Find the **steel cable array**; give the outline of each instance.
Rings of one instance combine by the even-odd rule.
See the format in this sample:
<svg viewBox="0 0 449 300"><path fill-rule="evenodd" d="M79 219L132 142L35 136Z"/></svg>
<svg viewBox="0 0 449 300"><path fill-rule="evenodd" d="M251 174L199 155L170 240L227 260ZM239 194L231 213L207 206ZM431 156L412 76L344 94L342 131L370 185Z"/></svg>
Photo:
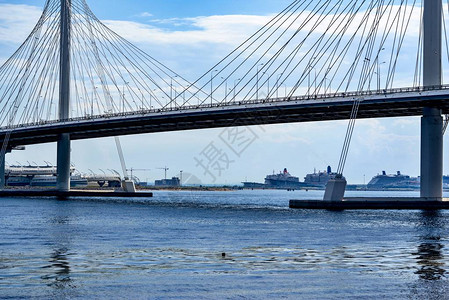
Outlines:
<svg viewBox="0 0 449 300"><path fill-rule="evenodd" d="M148 110L167 107L170 103L172 85L189 86L194 90L193 86L180 75L136 47L109 29L95 17L84 0L72 0L71 33L71 118L100 116L109 114ZM0 125L9 127L21 124L36 124L58 119L59 82L60 0L48 0L39 21L29 36L9 60L0 67Z"/></svg>

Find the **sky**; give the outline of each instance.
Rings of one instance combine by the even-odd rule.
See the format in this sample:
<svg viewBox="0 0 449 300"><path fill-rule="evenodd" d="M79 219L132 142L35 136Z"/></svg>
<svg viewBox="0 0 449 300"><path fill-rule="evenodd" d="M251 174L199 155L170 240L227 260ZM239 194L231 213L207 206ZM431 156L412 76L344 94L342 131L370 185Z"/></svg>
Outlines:
<svg viewBox="0 0 449 300"><path fill-rule="evenodd" d="M190 178L205 184L235 184L244 181L262 182L266 175L288 168L291 174L301 178L315 170L324 170L330 164L335 170L339 159L348 121L336 121L247 127L242 129L251 139L245 146L237 151L228 145L225 138L235 129L217 129L125 136L120 138L128 168L149 170L137 170L133 173L142 180L151 182L164 177L163 167L168 167L167 177L178 176L182 169L184 180ZM205 72L235 47L244 37L248 36L270 16L280 11L289 4L289 0L270 1L266 0L251 0L179 1L97 0L87 2L99 19L123 36L168 66L192 81ZM366 183L374 176L384 170L388 173L400 172L413 176L419 176L420 134L420 117L358 120L356 126L344 174L350 183ZM40 15L44 1L11 1L0 0L0 61L5 61L28 35ZM112 169L120 171L120 163L113 138L72 141L72 162L81 173L102 173ZM24 151L15 151L6 157L8 164L44 164L44 160L54 164L56 160L56 144L31 145ZM199 164L200 156L212 148L226 154L229 159L221 172L214 172L213 176ZM445 136L444 174L449 174L448 140Z"/></svg>

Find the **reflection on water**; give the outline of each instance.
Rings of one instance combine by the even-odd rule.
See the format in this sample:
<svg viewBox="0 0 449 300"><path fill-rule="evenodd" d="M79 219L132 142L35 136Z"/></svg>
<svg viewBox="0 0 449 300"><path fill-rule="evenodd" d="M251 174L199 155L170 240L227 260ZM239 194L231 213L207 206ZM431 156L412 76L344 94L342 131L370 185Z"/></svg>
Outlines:
<svg viewBox="0 0 449 300"><path fill-rule="evenodd" d="M445 269L444 258L442 252L443 245L439 242L440 238L433 237L428 240L434 239L432 241L421 243L418 247L417 258L417 262L420 268L416 273L421 279L430 280L437 280L442 279L445 273Z"/></svg>
<svg viewBox="0 0 449 300"><path fill-rule="evenodd" d="M419 268L416 272L419 276L420 279L429 280L439 280L443 278L446 272L445 259L442 250L444 247L441 241L440 231L442 230L442 217L438 211L428 211L427 212L423 212L421 217L419 227L423 232L420 238L422 242L418 246L418 251L415 253L417 262Z"/></svg>
<svg viewBox="0 0 449 300"><path fill-rule="evenodd" d="M51 286L58 289L63 289L70 286L71 280L71 269L69 259L69 246L71 243L71 237L69 231L67 230L70 223L70 218L65 215L58 215L51 218L49 222L51 225L51 230L49 236L49 244L53 246L53 250L50 256L49 264L41 268L47 270L45 275L41 276L41 279L48 281L47 285ZM58 214L62 212L57 211Z"/></svg>
<svg viewBox="0 0 449 300"><path fill-rule="evenodd" d="M67 249L63 248L62 249L58 249L51 255L51 259L49 261L50 265L42 267L51 270L51 274L49 274L42 276L42 279L51 280L51 279L57 282L66 282L70 281L70 265L67 256Z"/></svg>

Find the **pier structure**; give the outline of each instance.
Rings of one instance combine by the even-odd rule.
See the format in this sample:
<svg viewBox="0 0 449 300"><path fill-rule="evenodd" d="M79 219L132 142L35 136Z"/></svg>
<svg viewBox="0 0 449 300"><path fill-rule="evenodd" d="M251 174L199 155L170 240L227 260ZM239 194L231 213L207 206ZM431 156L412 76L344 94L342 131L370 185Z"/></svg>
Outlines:
<svg viewBox="0 0 449 300"><path fill-rule="evenodd" d="M423 108L423 114L421 122L421 198L428 200L442 200L443 155L443 123L442 112L440 107L430 105ZM423 25L423 83L424 87L434 87L439 88L442 84L442 0L424 0Z"/></svg>

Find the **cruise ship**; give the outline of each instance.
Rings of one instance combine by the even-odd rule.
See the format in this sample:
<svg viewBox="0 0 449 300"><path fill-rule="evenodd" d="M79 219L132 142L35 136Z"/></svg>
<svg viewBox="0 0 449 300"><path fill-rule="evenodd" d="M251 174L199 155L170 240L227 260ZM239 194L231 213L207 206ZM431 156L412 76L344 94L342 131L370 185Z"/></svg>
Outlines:
<svg viewBox="0 0 449 300"><path fill-rule="evenodd" d="M327 171L321 172L316 172L306 175L304 182L300 182L299 177L292 176L285 167L284 170L276 174L274 171L273 174L265 176L265 183L249 182L243 182L244 188L253 189L285 189L289 190L302 189L324 189L329 180L336 178L337 173L332 172L331 166L327 166Z"/></svg>
<svg viewBox="0 0 449 300"><path fill-rule="evenodd" d="M304 183L299 182L299 178L291 175L285 167L283 171L278 173L278 174L273 173L272 175L267 175L265 178L265 187L267 188L284 189L298 189L304 186Z"/></svg>
<svg viewBox="0 0 449 300"><path fill-rule="evenodd" d="M315 169L314 173L308 174L306 175L305 180L304 182L306 186L312 187L325 188L329 180L334 179L337 175L337 173L333 172L331 166L328 166L326 171L318 171L317 173Z"/></svg>
<svg viewBox="0 0 449 300"><path fill-rule="evenodd" d="M386 171L382 171L382 173L377 175L373 177L367 185L367 188L372 190L393 189L420 189L420 181L419 177L412 177L408 175L401 174L400 170L395 174L387 174Z"/></svg>

